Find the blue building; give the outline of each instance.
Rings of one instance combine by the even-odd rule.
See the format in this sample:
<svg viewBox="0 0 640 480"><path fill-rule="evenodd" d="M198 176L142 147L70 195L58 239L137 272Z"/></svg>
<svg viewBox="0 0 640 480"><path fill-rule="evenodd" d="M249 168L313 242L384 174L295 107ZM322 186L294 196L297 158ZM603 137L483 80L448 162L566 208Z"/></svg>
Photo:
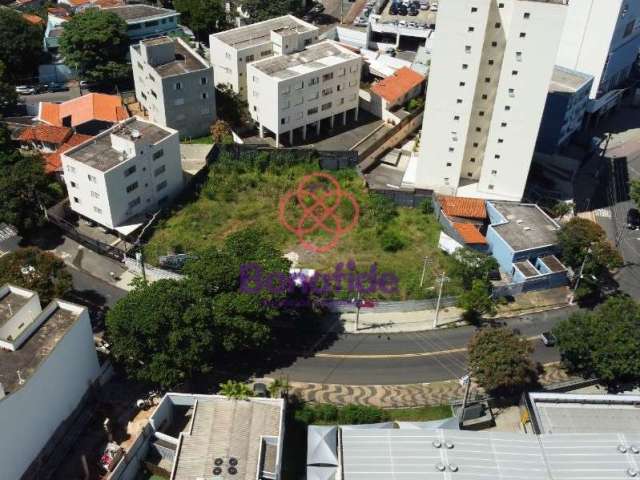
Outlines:
<svg viewBox="0 0 640 480"><path fill-rule="evenodd" d="M180 30L178 22L180 14L174 10L141 4L127 5L105 8L104 10L112 12L124 20L127 24L127 34L132 43L142 39L164 36Z"/></svg>
<svg viewBox="0 0 640 480"><path fill-rule="evenodd" d="M558 224L541 210L537 205L508 202L487 201L486 206L490 224L487 228L486 239L489 245L489 251L499 263L500 269L512 279L512 283L523 284L523 291L567 285L567 268L555 257L558 251L557 234L560 228Z"/></svg>
<svg viewBox="0 0 640 480"><path fill-rule="evenodd" d="M548 154L553 154L569 143L573 135L582 128L589 100L589 94L592 88L593 76L566 68L555 66L540 127L536 147L536 151Z"/></svg>

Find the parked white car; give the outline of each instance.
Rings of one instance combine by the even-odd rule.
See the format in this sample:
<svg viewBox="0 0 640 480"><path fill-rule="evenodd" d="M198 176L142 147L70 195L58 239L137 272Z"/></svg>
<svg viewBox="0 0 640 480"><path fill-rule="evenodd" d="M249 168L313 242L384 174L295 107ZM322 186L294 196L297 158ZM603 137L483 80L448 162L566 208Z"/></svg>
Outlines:
<svg viewBox="0 0 640 480"><path fill-rule="evenodd" d="M16 86L15 90L17 94L22 95L31 95L36 93L36 89L33 87L28 86L24 85L20 85L22 86Z"/></svg>

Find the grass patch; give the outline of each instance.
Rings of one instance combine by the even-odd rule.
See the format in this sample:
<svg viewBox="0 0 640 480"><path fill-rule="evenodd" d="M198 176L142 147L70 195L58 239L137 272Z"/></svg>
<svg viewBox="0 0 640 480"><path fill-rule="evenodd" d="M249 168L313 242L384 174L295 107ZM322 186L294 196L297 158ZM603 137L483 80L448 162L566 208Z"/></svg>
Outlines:
<svg viewBox="0 0 640 480"><path fill-rule="evenodd" d="M181 139L181 143L190 144L213 144L214 142L211 136L209 134L205 136L193 138L185 138Z"/></svg>
<svg viewBox="0 0 640 480"><path fill-rule="evenodd" d="M352 194L360 208L359 220L355 228L340 238L336 247L325 253L314 253L303 248L294 234L283 227L279 220L279 200L293 189L304 176L318 172L317 159L312 156L300 159L301 153L266 153L262 152L237 159L226 153L221 154L217 163L210 168L209 176L194 199L175 207L169 216L158 223L145 250L148 260L154 263L159 255L194 251L209 246L219 246L230 233L250 227L260 229L268 239L284 252L296 252L299 257L299 265L304 268L311 268L324 272L332 272L338 262L355 261L359 271L367 271L373 263L377 264L378 272L392 272L399 278L399 292L388 299L415 299L435 296L433 272L438 272L447 264L447 258L437 247L440 227L433 215L426 214L420 209L397 207L367 191L362 180L353 169L330 172L338 181L342 189ZM289 218L289 213L300 214L300 203L312 203L312 198L306 197L299 200L292 198L285 218L294 225L300 218ZM349 202L340 200L338 209L349 218L353 208ZM426 256L431 260L426 272L424 286L420 287L423 260ZM325 233L317 232L313 242L323 244L330 239ZM454 294L455 282L449 282L445 294ZM335 205L337 198L329 197L326 204L329 208ZM329 218L326 225L336 227Z"/></svg>
<svg viewBox="0 0 640 480"><path fill-rule="evenodd" d="M391 420L396 421L427 421L438 420L448 418L453 415L451 407L447 405L441 405L439 406L426 406L414 408L408 408L390 409L386 410L389 414Z"/></svg>

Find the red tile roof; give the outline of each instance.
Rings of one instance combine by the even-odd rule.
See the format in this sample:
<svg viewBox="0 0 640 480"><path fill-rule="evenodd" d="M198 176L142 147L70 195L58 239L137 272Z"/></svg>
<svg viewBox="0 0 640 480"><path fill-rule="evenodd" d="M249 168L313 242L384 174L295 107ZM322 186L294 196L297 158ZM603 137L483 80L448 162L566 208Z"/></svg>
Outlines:
<svg viewBox="0 0 640 480"><path fill-rule="evenodd" d="M70 128L66 127L46 125L37 125L35 126L27 127L19 135L18 140L22 142L43 142L61 145L71 136L72 132Z"/></svg>
<svg viewBox="0 0 640 480"><path fill-rule="evenodd" d="M71 15L70 14L66 9L60 6L55 6L57 7L52 7L47 9L48 13L57 17L62 18L67 18Z"/></svg>
<svg viewBox="0 0 640 480"><path fill-rule="evenodd" d="M61 154L73 147L93 138L92 136L81 134L73 134L67 141L54 152L43 156L45 161L45 171L47 174L61 171L62 164L61 163Z"/></svg>
<svg viewBox="0 0 640 480"><path fill-rule="evenodd" d="M371 91L385 99L390 103L394 103L420 84L425 81L425 77L407 67L402 67L392 75L378 82L371 86Z"/></svg>
<svg viewBox="0 0 640 480"><path fill-rule="evenodd" d="M23 13L22 16L26 21L34 25L41 25L45 23L43 19L42 18L38 16L33 14Z"/></svg>
<svg viewBox="0 0 640 480"><path fill-rule="evenodd" d="M473 224L457 223L453 223L453 226L456 230L461 236L465 243L470 244L488 244L486 239Z"/></svg>
<svg viewBox="0 0 640 480"><path fill-rule="evenodd" d="M118 96L95 93L91 93L59 104L46 102L40 102L40 108L39 119L52 125L57 125L61 126L65 117L71 116L71 125L76 126L94 120L116 123L129 117L129 115L122 103L122 99Z"/></svg>
<svg viewBox="0 0 640 480"><path fill-rule="evenodd" d="M438 201L442 210L447 216L468 218L485 219L487 218L487 214L484 200L480 199L463 197L443 196L438 196Z"/></svg>

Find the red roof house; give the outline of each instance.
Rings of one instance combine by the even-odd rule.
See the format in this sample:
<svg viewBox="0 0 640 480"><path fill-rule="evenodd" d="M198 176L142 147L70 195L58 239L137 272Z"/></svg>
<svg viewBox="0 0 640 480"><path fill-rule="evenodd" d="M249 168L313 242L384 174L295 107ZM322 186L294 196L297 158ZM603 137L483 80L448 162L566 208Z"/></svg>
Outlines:
<svg viewBox="0 0 640 480"><path fill-rule="evenodd" d="M402 67L392 75L376 83L371 86L371 91L385 100L388 104L388 108L395 105L401 104L414 97L421 92L423 83L426 81L424 76L407 67Z"/></svg>

